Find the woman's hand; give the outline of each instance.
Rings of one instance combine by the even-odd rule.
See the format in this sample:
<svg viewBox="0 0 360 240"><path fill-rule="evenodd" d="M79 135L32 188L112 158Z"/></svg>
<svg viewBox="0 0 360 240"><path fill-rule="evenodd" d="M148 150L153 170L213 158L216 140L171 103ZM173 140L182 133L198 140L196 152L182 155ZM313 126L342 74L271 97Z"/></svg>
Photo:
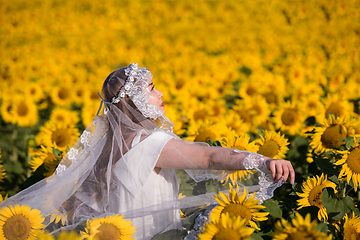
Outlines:
<svg viewBox="0 0 360 240"><path fill-rule="evenodd" d="M283 182L285 182L288 178L290 175L290 183L293 184L294 184L295 178L295 172L292 165L290 161L277 159L267 158L266 160L265 158L267 168L271 171L273 179L276 181L280 180L283 175Z"/></svg>

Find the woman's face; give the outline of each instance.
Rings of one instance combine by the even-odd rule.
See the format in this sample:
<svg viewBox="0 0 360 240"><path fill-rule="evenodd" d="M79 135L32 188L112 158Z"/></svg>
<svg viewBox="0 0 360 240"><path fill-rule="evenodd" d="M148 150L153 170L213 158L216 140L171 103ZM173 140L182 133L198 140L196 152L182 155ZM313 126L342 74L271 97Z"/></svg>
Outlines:
<svg viewBox="0 0 360 240"><path fill-rule="evenodd" d="M162 99L161 99L163 95L162 92L161 92L156 89L155 88L153 83L152 82L148 85L148 89L150 92L151 93L149 101L148 100L147 104L154 105L159 109L161 113L165 114L165 111Z"/></svg>

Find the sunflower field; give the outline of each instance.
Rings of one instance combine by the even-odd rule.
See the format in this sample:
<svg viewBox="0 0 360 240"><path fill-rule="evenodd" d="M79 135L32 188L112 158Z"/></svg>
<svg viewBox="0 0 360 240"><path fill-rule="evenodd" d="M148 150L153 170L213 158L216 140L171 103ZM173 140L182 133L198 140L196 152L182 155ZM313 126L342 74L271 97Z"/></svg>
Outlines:
<svg viewBox="0 0 360 240"><path fill-rule="evenodd" d="M214 145L256 152L269 157L291 160L296 172L295 184L286 182L275 191L275 196L259 205L253 196L237 192L230 186L229 196L219 194L213 197L218 204L210 221L201 229L196 238L204 240L215 239L360 239L360 117L359 113L360 87L360 0L316 0L312 1L288 0L192 1L84 0L72 1L50 0L0 0L0 202L53 173L59 162L96 114L100 104L99 92L107 75L115 69L134 63L151 70L156 88L162 92L167 117L174 123L174 132L182 138ZM14 239L12 224L21 220L27 223L21 239L55 239L41 231L43 218L39 210L16 205L0 209L0 239ZM99 219L89 223L82 233L64 232L57 237L67 239L93 238L102 222L112 224L119 232L124 231L125 237L116 239L132 239L133 229L125 219L118 215L116 219ZM224 185L246 178L247 171L233 171ZM53 221L62 222L61 218L54 216Z"/></svg>

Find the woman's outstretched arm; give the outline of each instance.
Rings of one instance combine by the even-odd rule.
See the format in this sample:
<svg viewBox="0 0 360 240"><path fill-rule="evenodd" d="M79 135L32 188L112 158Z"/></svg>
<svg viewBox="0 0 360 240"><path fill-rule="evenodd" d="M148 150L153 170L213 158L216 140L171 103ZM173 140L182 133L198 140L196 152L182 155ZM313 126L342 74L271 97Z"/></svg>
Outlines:
<svg viewBox="0 0 360 240"><path fill-rule="evenodd" d="M266 163L266 167L271 171L273 179L278 180L283 176L284 183L290 176L290 182L293 183L295 179L295 172L290 162L286 160L277 159L273 159L254 153L243 151L238 152L228 148L203 145L192 143L188 143L174 139L170 139L163 149L157 162L156 167L164 168L183 169L206 169L229 170L245 170L244 162L248 161L249 155L253 154L258 155L255 157L262 157Z"/></svg>

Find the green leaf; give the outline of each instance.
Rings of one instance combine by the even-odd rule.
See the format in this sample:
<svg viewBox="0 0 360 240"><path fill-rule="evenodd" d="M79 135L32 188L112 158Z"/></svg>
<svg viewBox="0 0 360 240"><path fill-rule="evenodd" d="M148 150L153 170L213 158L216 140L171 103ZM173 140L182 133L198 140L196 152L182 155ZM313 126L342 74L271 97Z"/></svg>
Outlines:
<svg viewBox="0 0 360 240"><path fill-rule="evenodd" d="M335 166L331 163L329 159L315 157L314 160L317 165L321 170L323 172L326 174L331 175L338 175L339 171L337 170L336 166Z"/></svg>
<svg viewBox="0 0 360 240"><path fill-rule="evenodd" d="M221 146L221 145L220 141L216 141L208 140L205 142L207 143L211 146Z"/></svg>
<svg viewBox="0 0 360 240"><path fill-rule="evenodd" d="M315 206L307 206L309 207L304 207L298 210L298 212L301 216L305 217L309 212L311 216L311 220L317 219L317 215L318 215L319 208Z"/></svg>
<svg viewBox="0 0 360 240"><path fill-rule="evenodd" d="M335 175L331 175L333 176L328 177L328 180L330 180L339 186L340 184L340 182L337 176Z"/></svg>
<svg viewBox="0 0 360 240"><path fill-rule="evenodd" d="M282 211L281 206L280 206L278 201L271 199L265 200L263 204L266 208L263 210L269 212L269 214L273 217L278 218L282 218Z"/></svg>
<svg viewBox="0 0 360 240"><path fill-rule="evenodd" d="M341 141L345 142L345 145L347 149L351 149L353 147L354 141L354 137L350 136L351 137L342 138L338 140Z"/></svg>
<svg viewBox="0 0 360 240"><path fill-rule="evenodd" d="M251 240L263 240L263 239L259 234L254 232L254 233L251 234L250 239Z"/></svg>
<svg viewBox="0 0 360 240"><path fill-rule="evenodd" d="M319 223L316 227L316 230L322 232L327 233L328 231L328 225L324 222Z"/></svg>
<svg viewBox="0 0 360 240"><path fill-rule="evenodd" d="M56 156L60 156L61 152L61 150L54 148L53 147L53 151L52 151L55 157Z"/></svg>
<svg viewBox="0 0 360 240"><path fill-rule="evenodd" d="M337 198L335 194L334 195L334 190L330 187L326 187L328 188L323 189L322 199L322 203L326 209L327 212L330 220L336 221L342 219L345 215L345 214L349 212L353 206L353 204L352 199L348 197L342 198Z"/></svg>

